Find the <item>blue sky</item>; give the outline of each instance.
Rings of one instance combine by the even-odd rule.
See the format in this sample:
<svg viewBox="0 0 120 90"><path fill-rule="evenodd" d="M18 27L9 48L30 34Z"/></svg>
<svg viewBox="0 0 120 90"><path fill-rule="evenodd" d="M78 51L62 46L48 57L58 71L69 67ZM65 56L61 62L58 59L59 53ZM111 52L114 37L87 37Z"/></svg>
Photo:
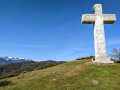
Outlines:
<svg viewBox="0 0 120 90"><path fill-rule="evenodd" d="M94 55L94 44L93 25L91 24L81 24L81 18L82 14L90 14L92 13L92 9L94 4L102 4L103 6L103 13L106 14L116 14L117 20L114 24L109 24L105 25L105 30L107 49L107 53L108 57L111 53L112 48L120 48L120 0L0 0L0 52L0 56L8 56L25 58L32 59L37 61L50 60L67 61L74 60L77 58L93 55Z"/></svg>

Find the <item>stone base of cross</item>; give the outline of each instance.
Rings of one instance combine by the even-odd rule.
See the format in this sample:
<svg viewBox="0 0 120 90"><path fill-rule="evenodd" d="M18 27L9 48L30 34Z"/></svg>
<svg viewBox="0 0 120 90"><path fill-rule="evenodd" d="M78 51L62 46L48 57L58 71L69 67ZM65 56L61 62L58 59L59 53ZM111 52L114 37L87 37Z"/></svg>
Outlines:
<svg viewBox="0 0 120 90"><path fill-rule="evenodd" d="M96 57L92 59L92 62L101 63L113 63L115 62L111 61L109 57Z"/></svg>
<svg viewBox="0 0 120 90"><path fill-rule="evenodd" d="M102 5L100 4L95 4L93 8L93 14L83 14L82 17L82 24L94 24L94 42L95 46L94 44L95 48L95 59L92 60L92 62L107 63L114 63L114 62L110 60L110 58L106 56L106 48L105 39L104 28L104 24L112 24L116 21L116 17L115 14L103 14L102 11Z"/></svg>

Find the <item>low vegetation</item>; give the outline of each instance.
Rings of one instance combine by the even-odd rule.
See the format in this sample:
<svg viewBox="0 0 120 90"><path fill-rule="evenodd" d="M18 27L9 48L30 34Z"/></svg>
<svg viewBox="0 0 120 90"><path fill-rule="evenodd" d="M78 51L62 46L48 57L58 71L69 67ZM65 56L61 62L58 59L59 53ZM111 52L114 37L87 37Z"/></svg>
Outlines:
<svg viewBox="0 0 120 90"><path fill-rule="evenodd" d="M7 80L3 80L5 81L0 81L0 87L9 86L7 85L12 85L12 82Z"/></svg>
<svg viewBox="0 0 120 90"><path fill-rule="evenodd" d="M88 57L78 58L75 60L81 60L90 59L94 58L94 56L90 56Z"/></svg>
<svg viewBox="0 0 120 90"><path fill-rule="evenodd" d="M34 70L38 70L43 69L54 66L58 65L56 64L47 64L49 65L40 66L34 69Z"/></svg>
<svg viewBox="0 0 120 90"><path fill-rule="evenodd" d="M6 80L12 82L13 83L4 87L0 87L0 90L37 90L99 90L119 90L120 88L120 65L119 63L113 64L106 64L100 65L88 63L92 60L90 59L84 59L82 60L77 60L65 63L55 66L48 68L37 70L32 71L30 72L22 73L18 76L13 77L4 79L2 79L2 81Z"/></svg>
<svg viewBox="0 0 120 90"><path fill-rule="evenodd" d="M120 63L120 60L113 59L111 58L112 61L114 61L114 63Z"/></svg>

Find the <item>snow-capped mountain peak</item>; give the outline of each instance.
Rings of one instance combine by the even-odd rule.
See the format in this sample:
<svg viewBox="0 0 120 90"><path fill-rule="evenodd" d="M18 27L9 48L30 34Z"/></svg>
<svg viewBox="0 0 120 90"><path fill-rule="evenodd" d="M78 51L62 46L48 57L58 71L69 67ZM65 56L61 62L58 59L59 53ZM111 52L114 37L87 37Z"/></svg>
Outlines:
<svg viewBox="0 0 120 90"><path fill-rule="evenodd" d="M10 57L6 56L4 57L0 57L0 65L12 63L17 63L24 62L33 61L30 59L21 58L15 57Z"/></svg>

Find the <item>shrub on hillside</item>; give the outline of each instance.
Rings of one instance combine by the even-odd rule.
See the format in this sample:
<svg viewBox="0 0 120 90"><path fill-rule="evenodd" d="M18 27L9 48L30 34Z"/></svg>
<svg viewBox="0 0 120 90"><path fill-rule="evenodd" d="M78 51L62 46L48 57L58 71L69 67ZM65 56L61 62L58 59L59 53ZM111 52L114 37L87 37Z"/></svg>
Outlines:
<svg viewBox="0 0 120 90"><path fill-rule="evenodd" d="M40 66L34 69L34 70L38 70L43 69L54 66L58 65L56 64L47 64L49 65Z"/></svg>
<svg viewBox="0 0 120 90"><path fill-rule="evenodd" d="M120 60L118 60L117 63L120 63Z"/></svg>
<svg viewBox="0 0 120 90"><path fill-rule="evenodd" d="M12 84L12 81L4 80L6 81L1 81L0 83L0 87L2 87L7 86Z"/></svg>
<svg viewBox="0 0 120 90"><path fill-rule="evenodd" d="M94 58L94 56L90 56L88 57L78 58L75 60L81 60L86 59L90 59Z"/></svg>
<svg viewBox="0 0 120 90"><path fill-rule="evenodd" d="M23 71L22 74L29 72L27 71Z"/></svg>
<svg viewBox="0 0 120 90"><path fill-rule="evenodd" d="M114 63L120 63L120 60L113 59L111 58L112 61L114 61Z"/></svg>

